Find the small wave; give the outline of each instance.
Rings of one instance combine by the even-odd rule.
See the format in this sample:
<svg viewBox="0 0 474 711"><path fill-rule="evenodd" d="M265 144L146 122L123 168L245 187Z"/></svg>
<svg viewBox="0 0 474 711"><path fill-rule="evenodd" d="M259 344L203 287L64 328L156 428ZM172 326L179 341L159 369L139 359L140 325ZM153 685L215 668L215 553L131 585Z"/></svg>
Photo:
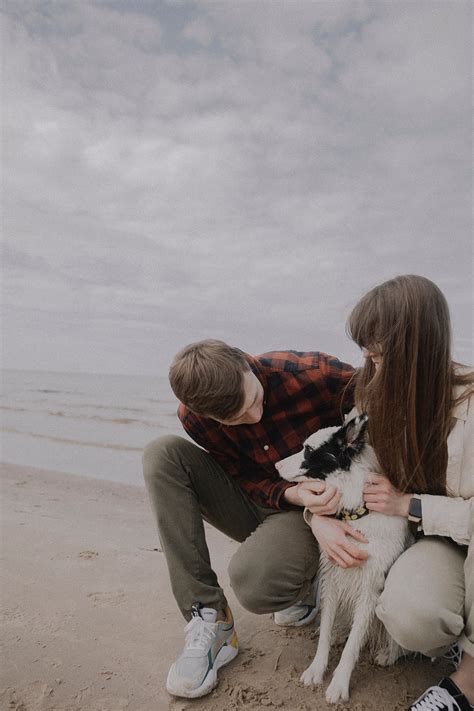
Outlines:
<svg viewBox="0 0 474 711"><path fill-rule="evenodd" d="M158 428L163 425L157 422L132 418L123 417L109 418L96 415L89 415L84 416L67 413L60 411L49 411L45 414L52 416L84 421L88 421L90 420L100 422L125 425L135 424L153 428ZM167 413L163 413L162 417L170 415Z"/></svg>
<svg viewBox="0 0 474 711"><path fill-rule="evenodd" d="M32 409L9 406L0 406L0 410L20 412L28 412L34 414L45 414L49 416L84 421L90 420L107 423L123 425L129 425L134 424L154 428L159 428L164 425L159 422L127 417L104 417L97 415L77 415L72 413L68 413L61 410L50 410ZM170 413L160 413L160 417L165 418L176 417L176 412Z"/></svg>
<svg viewBox="0 0 474 711"><path fill-rule="evenodd" d="M28 392L35 392L49 394L70 394L75 395L80 394L80 393L73 391L67 391L56 389L28 389Z"/></svg>
<svg viewBox="0 0 474 711"><path fill-rule="evenodd" d="M101 405L93 403L79 404L70 404L62 403L62 406L68 407L81 408L87 408L97 410L115 410L123 412L138 412L142 413L144 412L143 408L125 407L126 406Z"/></svg>
<svg viewBox="0 0 474 711"><path fill-rule="evenodd" d="M98 448L102 448L121 451L134 451L139 452L143 451L143 447L137 447L107 443L101 443L63 438L43 434L21 431L14 428L2 427L1 430L5 432L31 437L46 439L50 441L68 444Z"/></svg>
<svg viewBox="0 0 474 711"><path fill-rule="evenodd" d="M145 398L146 402L150 402L158 404L173 405L177 405L177 400L169 399L163 399Z"/></svg>

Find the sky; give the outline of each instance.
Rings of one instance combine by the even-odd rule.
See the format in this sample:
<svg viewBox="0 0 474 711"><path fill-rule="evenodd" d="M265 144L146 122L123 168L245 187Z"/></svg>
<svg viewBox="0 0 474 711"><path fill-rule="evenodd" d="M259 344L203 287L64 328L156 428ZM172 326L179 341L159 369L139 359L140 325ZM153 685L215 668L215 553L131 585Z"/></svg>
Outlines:
<svg viewBox="0 0 474 711"><path fill-rule="evenodd" d="M417 273L433 279L447 296L453 319L455 357L472 363L473 252L472 247L472 4L463 0L396 1L320 0L182 0L4 0L2 21L3 227L3 365L8 368L155 375L165 373L175 352L190 341L217 337L254 354L276 349L321 350L357 364L361 356L345 334L345 321L353 305L372 286L398 274Z"/></svg>

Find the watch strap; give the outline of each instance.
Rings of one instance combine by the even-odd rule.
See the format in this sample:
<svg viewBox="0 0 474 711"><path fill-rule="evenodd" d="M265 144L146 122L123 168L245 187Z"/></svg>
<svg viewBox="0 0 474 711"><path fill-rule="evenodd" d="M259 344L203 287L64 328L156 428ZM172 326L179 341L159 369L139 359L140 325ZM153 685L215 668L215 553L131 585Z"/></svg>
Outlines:
<svg viewBox="0 0 474 711"><path fill-rule="evenodd" d="M420 495L413 495L411 499L410 498L408 517L409 525L411 530L415 535L422 530L422 501Z"/></svg>

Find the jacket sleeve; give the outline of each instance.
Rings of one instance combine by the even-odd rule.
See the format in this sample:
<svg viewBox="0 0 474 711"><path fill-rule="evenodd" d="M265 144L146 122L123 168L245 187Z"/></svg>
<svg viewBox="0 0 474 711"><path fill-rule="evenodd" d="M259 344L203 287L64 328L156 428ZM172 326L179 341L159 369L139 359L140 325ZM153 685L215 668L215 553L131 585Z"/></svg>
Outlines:
<svg viewBox="0 0 474 711"><path fill-rule="evenodd" d="M425 535L435 535L449 537L459 544L464 545L469 545L473 534L474 524L474 498L464 499L457 497L421 495L422 505L423 531Z"/></svg>
<svg viewBox="0 0 474 711"><path fill-rule="evenodd" d="M459 483L464 496L442 496L422 495L422 508L423 530L426 535L436 535L450 537L457 543L463 545L469 545L474 532L474 399L471 397L468 403L466 420L464 422L458 421L457 426L461 425L463 429L459 450L452 455L454 462L459 456L461 459ZM455 493L459 493L458 489Z"/></svg>

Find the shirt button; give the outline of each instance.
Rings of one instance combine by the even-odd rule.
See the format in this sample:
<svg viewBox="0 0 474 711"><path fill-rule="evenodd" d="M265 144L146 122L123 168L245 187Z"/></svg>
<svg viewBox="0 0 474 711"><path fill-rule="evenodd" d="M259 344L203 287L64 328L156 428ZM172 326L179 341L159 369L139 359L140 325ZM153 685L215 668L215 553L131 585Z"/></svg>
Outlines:
<svg viewBox="0 0 474 711"><path fill-rule="evenodd" d="M266 451L270 450L269 449L269 445L264 445L263 449Z"/></svg>

